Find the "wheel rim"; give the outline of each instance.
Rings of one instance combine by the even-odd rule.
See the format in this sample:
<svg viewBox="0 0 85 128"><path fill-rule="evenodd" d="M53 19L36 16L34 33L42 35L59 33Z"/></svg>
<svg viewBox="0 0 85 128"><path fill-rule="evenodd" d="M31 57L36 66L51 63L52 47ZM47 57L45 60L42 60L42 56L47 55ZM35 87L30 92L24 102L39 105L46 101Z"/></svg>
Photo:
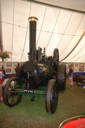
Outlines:
<svg viewBox="0 0 85 128"><path fill-rule="evenodd" d="M17 104L17 102L18 104L21 99L21 97L18 93L17 95L16 88L17 86L18 88L18 84L16 79L11 79L10 81L9 79L5 87L4 92L4 103L9 106L11 107Z"/></svg>
<svg viewBox="0 0 85 128"><path fill-rule="evenodd" d="M56 87L56 84L53 88L53 90L51 98L51 110L53 114L56 110L57 105L58 101L58 95Z"/></svg>
<svg viewBox="0 0 85 128"><path fill-rule="evenodd" d="M61 91L65 91L66 87L66 66L64 65L59 65L58 76L58 80L59 90Z"/></svg>
<svg viewBox="0 0 85 128"><path fill-rule="evenodd" d="M18 100L18 96L16 92L16 81L11 81L9 86L8 87L6 92L7 98L7 100L8 104L12 105L16 104L17 100Z"/></svg>
<svg viewBox="0 0 85 128"><path fill-rule="evenodd" d="M49 81L46 94L46 101L45 105L46 103L46 108L47 112L53 114L56 110L58 102L58 87L54 79L53 79Z"/></svg>

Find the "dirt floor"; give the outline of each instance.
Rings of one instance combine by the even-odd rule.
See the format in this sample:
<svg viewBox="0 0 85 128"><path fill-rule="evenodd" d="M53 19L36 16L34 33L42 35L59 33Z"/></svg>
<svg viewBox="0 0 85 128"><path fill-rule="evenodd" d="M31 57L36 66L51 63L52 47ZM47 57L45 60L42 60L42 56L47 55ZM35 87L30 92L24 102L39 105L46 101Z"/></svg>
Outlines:
<svg viewBox="0 0 85 128"><path fill-rule="evenodd" d="M23 96L22 100L17 106L10 108L3 104L5 103L1 102L0 103L0 128L58 128L60 123L64 120L70 117L75 116L81 114L85 114L85 89L81 88L82 87L77 87L75 83L74 84L74 89L69 89L69 85L67 83L67 87L64 93L59 92L59 97L58 106L56 111L55 114L51 115L46 112L45 107L45 99L43 98L36 98L34 102L31 102L28 96Z"/></svg>

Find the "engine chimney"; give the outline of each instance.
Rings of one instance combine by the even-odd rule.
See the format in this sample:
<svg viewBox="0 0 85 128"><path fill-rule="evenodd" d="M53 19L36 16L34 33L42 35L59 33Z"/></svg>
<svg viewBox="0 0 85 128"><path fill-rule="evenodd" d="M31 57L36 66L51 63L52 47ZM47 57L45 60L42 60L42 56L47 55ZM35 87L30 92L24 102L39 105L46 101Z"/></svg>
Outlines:
<svg viewBox="0 0 85 128"><path fill-rule="evenodd" d="M30 27L29 38L30 42L29 47L29 61L35 61L36 59L36 23L38 19L35 17L30 17L28 18L29 22L29 29Z"/></svg>

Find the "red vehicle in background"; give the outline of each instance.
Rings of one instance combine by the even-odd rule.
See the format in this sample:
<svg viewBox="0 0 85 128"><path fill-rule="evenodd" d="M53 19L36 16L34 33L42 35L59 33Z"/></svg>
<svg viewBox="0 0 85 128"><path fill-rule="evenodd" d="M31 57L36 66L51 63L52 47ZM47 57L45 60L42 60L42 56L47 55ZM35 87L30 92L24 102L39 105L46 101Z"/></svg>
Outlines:
<svg viewBox="0 0 85 128"><path fill-rule="evenodd" d="M77 116L67 119L60 124L59 128L85 128L85 115L80 115L78 116Z"/></svg>

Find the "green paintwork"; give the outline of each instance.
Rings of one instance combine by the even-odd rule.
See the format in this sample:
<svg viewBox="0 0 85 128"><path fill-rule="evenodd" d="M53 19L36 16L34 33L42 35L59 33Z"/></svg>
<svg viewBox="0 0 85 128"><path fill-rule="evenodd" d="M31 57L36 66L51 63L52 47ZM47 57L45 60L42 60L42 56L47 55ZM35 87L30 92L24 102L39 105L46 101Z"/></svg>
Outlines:
<svg viewBox="0 0 85 128"><path fill-rule="evenodd" d="M21 95L29 96L30 98L31 99L35 97L45 97L47 88L46 86L41 86L39 87L35 90L26 90L26 89L25 85L21 85L16 88L16 92ZM25 90L28 91L34 91L32 92L25 92Z"/></svg>
<svg viewBox="0 0 85 128"><path fill-rule="evenodd" d="M53 70L52 71L52 67L50 65L44 64L43 63L44 66L47 70L45 75L51 75Z"/></svg>

